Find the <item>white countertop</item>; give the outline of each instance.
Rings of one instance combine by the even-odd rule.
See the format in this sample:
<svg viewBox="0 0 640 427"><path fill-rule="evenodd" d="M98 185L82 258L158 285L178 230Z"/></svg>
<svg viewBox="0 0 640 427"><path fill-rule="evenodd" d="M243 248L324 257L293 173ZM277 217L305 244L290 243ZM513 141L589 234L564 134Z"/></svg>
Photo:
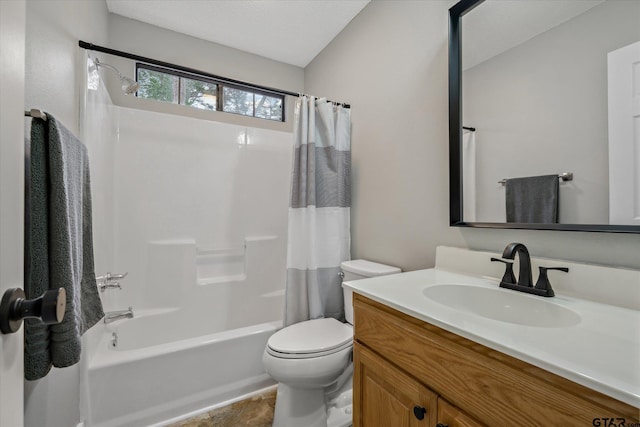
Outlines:
<svg viewBox="0 0 640 427"><path fill-rule="evenodd" d="M529 363L636 407L640 407L640 315L639 311L559 295L549 298L519 293L528 298L543 299L551 303L568 308L579 314L582 319L577 325L557 328L524 326L486 318L469 312L464 312L436 302L424 296L423 291L428 287L446 284L460 284L497 289L507 292L517 292L498 288L498 281L435 269L429 269L381 277L345 282L343 286L369 298L409 315L471 340Z"/></svg>

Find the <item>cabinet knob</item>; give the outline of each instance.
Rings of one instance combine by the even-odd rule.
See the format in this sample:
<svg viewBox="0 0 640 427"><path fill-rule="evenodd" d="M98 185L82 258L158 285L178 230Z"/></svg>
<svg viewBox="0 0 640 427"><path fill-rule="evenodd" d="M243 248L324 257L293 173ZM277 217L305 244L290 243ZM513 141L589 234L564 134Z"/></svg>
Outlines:
<svg viewBox="0 0 640 427"><path fill-rule="evenodd" d="M426 408L418 406L414 406L413 411L415 417L419 420L423 420L427 411Z"/></svg>
<svg viewBox="0 0 640 427"><path fill-rule="evenodd" d="M40 297L30 300L25 299L25 294L23 290L19 288L13 288L7 290L4 294L0 303L0 331L4 334L14 333L21 327L23 318L39 318L47 325L60 323L64 316L66 304L66 293L64 288L48 290Z"/></svg>
<svg viewBox="0 0 640 427"><path fill-rule="evenodd" d="M448 427L448 425L447 424L439 423L435 426L438 427Z"/></svg>

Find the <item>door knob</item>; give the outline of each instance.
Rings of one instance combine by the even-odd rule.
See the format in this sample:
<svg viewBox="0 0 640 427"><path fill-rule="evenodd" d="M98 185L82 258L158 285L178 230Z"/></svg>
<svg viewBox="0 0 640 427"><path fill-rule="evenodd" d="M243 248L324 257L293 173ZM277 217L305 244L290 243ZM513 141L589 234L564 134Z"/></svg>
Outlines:
<svg viewBox="0 0 640 427"><path fill-rule="evenodd" d="M40 297L30 300L25 299L25 294L23 290L19 288L7 289L4 294L0 303L0 331L4 334L15 333L20 327L24 318L37 318L47 325L60 323L63 320L66 306L66 292L64 288L48 290Z"/></svg>

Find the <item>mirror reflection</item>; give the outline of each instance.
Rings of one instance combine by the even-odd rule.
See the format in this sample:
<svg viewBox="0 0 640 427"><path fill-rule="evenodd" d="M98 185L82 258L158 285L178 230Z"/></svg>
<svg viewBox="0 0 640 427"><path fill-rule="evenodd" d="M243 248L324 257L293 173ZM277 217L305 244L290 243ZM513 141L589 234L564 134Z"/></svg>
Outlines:
<svg viewBox="0 0 640 427"><path fill-rule="evenodd" d="M463 218L464 222L594 224L640 225L640 2L623 0L533 1L487 0L462 18L462 106L463 126L474 129L463 131Z"/></svg>

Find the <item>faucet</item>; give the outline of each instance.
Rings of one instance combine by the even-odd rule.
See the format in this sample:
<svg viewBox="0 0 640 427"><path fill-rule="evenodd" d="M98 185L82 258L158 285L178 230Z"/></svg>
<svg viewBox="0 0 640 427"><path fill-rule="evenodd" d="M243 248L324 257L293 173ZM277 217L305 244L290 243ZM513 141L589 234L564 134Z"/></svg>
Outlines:
<svg viewBox="0 0 640 427"><path fill-rule="evenodd" d="M104 319L104 323L107 324L123 318L133 318L134 316L133 310L131 306L126 310L116 311L105 313Z"/></svg>
<svg viewBox="0 0 640 427"><path fill-rule="evenodd" d="M113 274L107 271L106 275L102 276L96 277L96 281L99 289L102 293L103 292L108 289L122 289L120 282L117 281L125 278L128 274L128 272L121 274Z"/></svg>
<svg viewBox="0 0 640 427"><path fill-rule="evenodd" d="M519 273L517 283L518 286L531 287L533 286L533 281L532 277L530 256L528 250L524 244L518 243L509 243L504 250L502 257L505 259L509 259L513 260L517 253L519 261Z"/></svg>
<svg viewBox="0 0 640 427"><path fill-rule="evenodd" d="M502 260L495 258L491 258L491 261L498 261L506 264L506 268L505 273L500 283L500 287L541 296L549 297L553 297L555 294L552 288L547 275L547 270L557 270L565 272L570 270L565 267L539 267L540 272L538 280L535 286L533 286L530 255L525 245L518 243L511 243L506 246L503 252L502 258L511 260L515 259L517 253L519 261L519 273L517 283L512 270L512 262Z"/></svg>

